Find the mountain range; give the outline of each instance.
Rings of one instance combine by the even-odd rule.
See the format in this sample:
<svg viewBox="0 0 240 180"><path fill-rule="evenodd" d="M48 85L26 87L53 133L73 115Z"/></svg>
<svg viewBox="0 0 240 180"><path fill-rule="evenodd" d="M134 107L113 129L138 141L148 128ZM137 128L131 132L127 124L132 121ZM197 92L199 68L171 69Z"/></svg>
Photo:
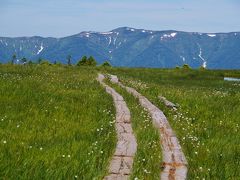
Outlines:
<svg viewBox="0 0 240 180"><path fill-rule="evenodd" d="M90 56L94 56L99 64L107 60L114 66L138 67L171 68L177 66L181 66L188 63L191 67L196 68L203 66L210 69L240 69L240 32L220 33L209 33L187 32L170 30L162 31L155 31L125 27L121 27L108 32L97 32L87 31L67 37L59 38L32 36L34 37L18 37L14 38L4 37L0 37L0 62L4 63L9 62L14 53L18 59L25 58L35 61L40 58L52 61L59 61L65 64L67 55L72 55L72 63L76 63L83 55Z"/></svg>

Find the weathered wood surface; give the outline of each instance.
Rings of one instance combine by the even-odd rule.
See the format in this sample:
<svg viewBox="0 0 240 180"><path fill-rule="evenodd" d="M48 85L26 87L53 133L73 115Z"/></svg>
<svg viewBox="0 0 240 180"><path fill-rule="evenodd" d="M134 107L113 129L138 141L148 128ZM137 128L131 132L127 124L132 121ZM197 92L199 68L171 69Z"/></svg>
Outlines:
<svg viewBox="0 0 240 180"><path fill-rule="evenodd" d="M137 149L137 144L135 136L134 136L131 124L131 117L130 112L122 96L119 94L112 88L107 85L103 82L104 78L105 77L101 74L100 73L97 79L105 88L107 93L111 94L113 98L116 109L116 121L115 125L117 133L117 140L118 138L116 149L109 166L109 174L103 179L110 180L125 180L129 179L132 169L134 156Z"/></svg>
<svg viewBox="0 0 240 180"><path fill-rule="evenodd" d="M163 102L165 105L166 106L170 108L171 108L176 111L178 106L175 104L171 102L164 97L162 96L158 96L159 100Z"/></svg>

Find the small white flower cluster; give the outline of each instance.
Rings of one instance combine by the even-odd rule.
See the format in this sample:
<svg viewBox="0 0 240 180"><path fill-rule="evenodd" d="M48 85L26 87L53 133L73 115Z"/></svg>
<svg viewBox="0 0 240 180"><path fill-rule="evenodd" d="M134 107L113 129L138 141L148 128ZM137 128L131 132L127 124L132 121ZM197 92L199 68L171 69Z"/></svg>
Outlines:
<svg viewBox="0 0 240 180"><path fill-rule="evenodd" d="M1 119L2 123L5 119L6 121L7 116L6 115L2 117Z"/></svg>
<svg viewBox="0 0 240 180"><path fill-rule="evenodd" d="M240 87L240 83L233 83L232 85L236 87Z"/></svg>
<svg viewBox="0 0 240 180"><path fill-rule="evenodd" d="M221 88L219 89L211 90L213 89L209 90L212 92L210 94L209 92L204 95L207 97L213 97L211 96L219 97L223 98L229 95L228 91L231 89L225 90Z"/></svg>
<svg viewBox="0 0 240 180"><path fill-rule="evenodd" d="M72 156L69 154L66 156L64 153L62 156L63 158L67 157L70 158Z"/></svg>
<svg viewBox="0 0 240 180"><path fill-rule="evenodd" d="M140 80L137 80L129 79L125 81L127 82L126 83L133 87L137 89L145 89L149 88L146 83L145 83Z"/></svg>

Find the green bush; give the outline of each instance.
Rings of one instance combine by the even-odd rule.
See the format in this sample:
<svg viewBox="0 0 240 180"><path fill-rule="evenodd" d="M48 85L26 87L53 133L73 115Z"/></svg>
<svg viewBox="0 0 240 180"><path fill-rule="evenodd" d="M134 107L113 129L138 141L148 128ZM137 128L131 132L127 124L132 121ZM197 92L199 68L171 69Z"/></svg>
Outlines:
<svg viewBox="0 0 240 180"><path fill-rule="evenodd" d="M191 69L191 67L187 64L185 64L181 67L184 69Z"/></svg>
<svg viewBox="0 0 240 180"><path fill-rule="evenodd" d="M88 58L87 65L92 66L96 66L97 64L97 63L93 56L91 56Z"/></svg>
<svg viewBox="0 0 240 180"><path fill-rule="evenodd" d="M175 69L180 69L180 66L176 66Z"/></svg>
<svg viewBox="0 0 240 180"><path fill-rule="evenodd" d="M85 56L83 56L81 60L78 61L77 66L96 66L97 64L97 63L93 56L91 56L88 58Z"/></svg>
<svg viewBox="0 0 240 180"><path fill-rule="evenodd" d="M110 63L107 61L106 61L100 66L107 67L112 67Z"/></svg>
<svg viewBox="0 0 240 180"><path fill-rule="evenodd" d="M41 60L40 65L51 65L51 63L49 61L45 60Z"/></svg>

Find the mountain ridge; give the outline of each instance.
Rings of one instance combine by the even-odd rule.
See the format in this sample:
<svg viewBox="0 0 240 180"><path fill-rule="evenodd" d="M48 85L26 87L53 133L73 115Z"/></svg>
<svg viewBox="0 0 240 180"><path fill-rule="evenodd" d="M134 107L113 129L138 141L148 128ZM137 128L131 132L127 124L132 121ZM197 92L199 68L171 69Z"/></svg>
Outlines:
<svg viewBox="0 0 240 180"><path fill-rule="evenodd" d="M240 68L240 32L218 33L211 33L189 32L170 30L158 31L139 29L128 27L120 27L107 32L84 31L73 35L60 38L35 36L29 37L18 37L14 38L8 37L0 37L0 61L4 63L10 60L12 55L15 54L20 58L25 57L32 60L36 60L39 58L48 59L53 61L57 60L66 63L66 55L71 54L73 58L73 63L75 63L84 55L88 56L93 55L97 60L99 64L108 59L112 65L117 66L140 67L156 67L169 68L182 65L186 63L195 68L202 66L212 69L231 69Z"/></svg>
<svg viewBox="0 0 240 180"><path fill-rule="evenodd" d="M106 33L115 31L119 29L127 29L142 30L156 32L168 32L172 31L188 33L197 34L223 34L236 33L240 33L240 29L239 31L221 32L198 32L190 31L176 30L172 29L160 30L148 30L140 28L136 28L125 26L121 27L119 27L111 30L109 31L82 31L78 33L72 35L68 35L60 37L48 36L41 36L37 35L29 36L16 36L12 37L8 36L0 36L0 38L32 38L36 37L43 38L50 38L59 39L74 36L83 33L97 33L101 34L102 33Z"/></svg>

